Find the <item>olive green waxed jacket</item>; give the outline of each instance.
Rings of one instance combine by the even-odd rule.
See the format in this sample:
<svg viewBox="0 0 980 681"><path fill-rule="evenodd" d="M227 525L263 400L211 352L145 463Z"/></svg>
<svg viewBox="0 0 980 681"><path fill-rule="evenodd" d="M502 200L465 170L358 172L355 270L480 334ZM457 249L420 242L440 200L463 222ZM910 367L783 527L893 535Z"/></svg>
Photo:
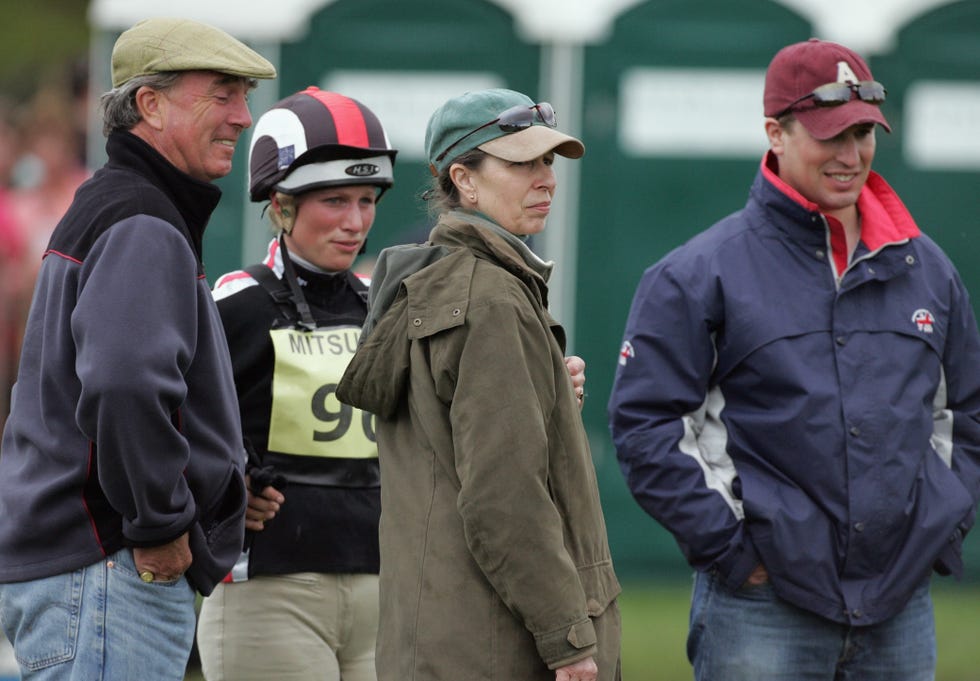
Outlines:
<svg viewBox="0 0 980 681"><path fill-rule="evenodd" d="M564 360L564 332L546 311L546 281L524 252L478 216L454 212L443 216L430 238L445 254L395 283L397 291L350 364L337 392L341 400L376 414L382 483L381 554L381 603L377 666L381 681L553 680L553 669L592 655L600 662L600 680L613 679L619 655L618 609L615 626L597 628L608 640L598 640L593 620L602 616L621 590L613 569L589 446ZM374 280L374 288L393 284Z"/></svg>

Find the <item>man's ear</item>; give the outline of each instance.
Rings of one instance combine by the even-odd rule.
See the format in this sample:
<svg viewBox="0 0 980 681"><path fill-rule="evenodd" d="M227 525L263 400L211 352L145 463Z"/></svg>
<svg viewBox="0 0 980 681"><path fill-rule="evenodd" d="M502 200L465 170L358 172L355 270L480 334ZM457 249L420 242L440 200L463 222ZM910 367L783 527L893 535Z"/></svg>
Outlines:
<svg viewBox="0 0 980 681"><path fill-rule="evenodd" d="M769 145L773 152L778 155L782 154L784 147L784 137L787 133L786 129L776 118L768 117L765 121L764 125Z"/></svg>
<svg viewBox="0 0 980 681"><path fill-rule="evenodd" d="M164 123L166 102L163 93L159 91L142 85L137 91L135 95L135 105L140 114L142 120L146 122L149 126L158 131L163 129Z"/></svg>

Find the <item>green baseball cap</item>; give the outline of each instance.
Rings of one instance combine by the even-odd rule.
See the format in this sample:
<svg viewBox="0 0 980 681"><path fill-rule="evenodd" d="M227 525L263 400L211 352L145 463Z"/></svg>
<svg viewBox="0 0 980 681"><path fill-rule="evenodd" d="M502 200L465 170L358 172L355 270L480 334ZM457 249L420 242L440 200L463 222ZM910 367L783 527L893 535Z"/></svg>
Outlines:
<svg viewBox="0 0 980 681"><path fill-rule="evenodd" d="M269 61L226 32L209 25L183 18L156 17L140 21L121 34L114 45L111 58L112 84L116 88L135 77L165 72L184 71L213 71L246 78L269 79L276 77L276 70Z"/></svg>
<svg viewBox="0 0 980 681"><path fill-rule="evenodd" d="M580 158L585 150L582 142L555 129L556 122L550 103L536 103L524 94L508 89L496 88L465 93L448 101L433 113L428 123L425 141L426 152L432 174L437 175L463 154L475 148L508 161L521 162L535 159L550 151L569 158ZM517 114L502 117L501 114Z"/></svg>

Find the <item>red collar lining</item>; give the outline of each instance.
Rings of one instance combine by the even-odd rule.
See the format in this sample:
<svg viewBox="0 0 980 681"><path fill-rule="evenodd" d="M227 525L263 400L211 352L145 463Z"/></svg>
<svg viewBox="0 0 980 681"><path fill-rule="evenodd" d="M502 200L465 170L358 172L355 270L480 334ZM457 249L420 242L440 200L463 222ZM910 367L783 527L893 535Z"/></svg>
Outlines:
<svg viewBox="0 0 980 681"><path fill-rule="evenodd" d="M901 242L919 236L921 232L899 196L881 176L872 171L858 198L858 209L862 217L861 241L869 251L873 252L889 244ZM770 150L763 158L761 169L764 177L785 195L809 211L821 212L818 206L806 198L777 175L778 159ZM841 223L833 217L823 214L830 228L831 244L838 271L842 272L847 266L845 237Z"/></svg>

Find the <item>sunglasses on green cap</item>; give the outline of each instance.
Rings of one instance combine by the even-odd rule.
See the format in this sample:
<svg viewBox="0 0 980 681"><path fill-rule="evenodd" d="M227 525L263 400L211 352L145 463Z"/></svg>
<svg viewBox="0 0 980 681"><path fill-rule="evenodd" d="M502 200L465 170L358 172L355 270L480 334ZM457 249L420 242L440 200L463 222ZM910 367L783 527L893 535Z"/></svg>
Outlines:
<svg viewBox="0 0 980 681"><path fill-rule="evenodd" d="M551 104L547 102L541 102L530 106L520 105L509 108L502 112L494 119L472 130L456 140L435 158L436 163L442 161L452 149L464 140L482 130L495 124L504 132L511 133L532 127L536 114L540 121L549 127L555 128L557 124L555 112Z"/></svg>

